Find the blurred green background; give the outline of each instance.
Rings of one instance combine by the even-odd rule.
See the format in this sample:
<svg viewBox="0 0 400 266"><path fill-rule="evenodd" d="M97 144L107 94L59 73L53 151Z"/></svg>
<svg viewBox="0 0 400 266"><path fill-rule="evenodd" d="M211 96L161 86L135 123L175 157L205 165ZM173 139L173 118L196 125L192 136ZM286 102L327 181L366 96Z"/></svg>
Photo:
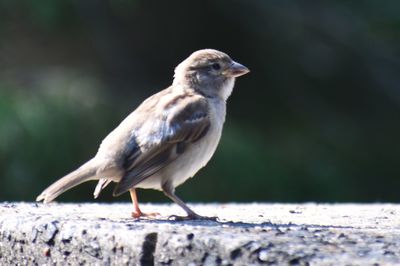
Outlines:
<svg viewBox="0 0 400 266"><path fill-rule="evenodd" d="M192 52L202 48L215 48L226 52L235 60L249 67L252 72L238 80L233 94L228 103L228 115L221 143L213 159L197 176L178 188L177 193L188 201L261 201L280 202L325 201L332 202L353 201L360 202L383 201L400 202L400 166L400 1L263 1L259 0L193 1L129 1L125 0L91 1L72 0L14 1L0 0L0 201L32 201L48 185L93 156L101 140L147 97L171 84L174 67ZM59 201L91 201L95 182L89 182L62 195ZM160 192L140 190L140 201L168 201ZM128 194L112 200L110 186L98 201L129 201Z"/></svg>

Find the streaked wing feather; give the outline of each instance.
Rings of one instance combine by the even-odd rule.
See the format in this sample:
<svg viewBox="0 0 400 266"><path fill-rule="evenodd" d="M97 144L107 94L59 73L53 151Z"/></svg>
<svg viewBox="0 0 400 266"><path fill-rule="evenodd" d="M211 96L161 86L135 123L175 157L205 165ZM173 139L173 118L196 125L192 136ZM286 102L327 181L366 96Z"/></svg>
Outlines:
<svg viewBox="0 0 400 266"><path fill-rule="evenodd" d="M127 191L147 178L153 175L179 157L186 146L181 143L189 144L197 141L207 133L210 123L208 113L208 105L205 99L198 96L183 98L181 104L172 111L163 119L162 123L157 123L160 127L157 132L163 132L163 134L155 134L156 138L152 137L148 139L152 142L146 144L147 149L138 156L134 156L135 160L126 166L127 171L115 188L114 193L115 197Z"/></svg>
<svg viewBox="0 0 400 266"><path fill-rule="evenodd" d="M171 147L176 145L170 145L169 149L165 149L158 151L149 154L151 158L144 158L141 163L140 163L130 171L126 172L126 173L117 185L114 190L113 195L118 196L136 185L157 172L164 167L177 158L177 153L173 154L173 150Z"/></svg>

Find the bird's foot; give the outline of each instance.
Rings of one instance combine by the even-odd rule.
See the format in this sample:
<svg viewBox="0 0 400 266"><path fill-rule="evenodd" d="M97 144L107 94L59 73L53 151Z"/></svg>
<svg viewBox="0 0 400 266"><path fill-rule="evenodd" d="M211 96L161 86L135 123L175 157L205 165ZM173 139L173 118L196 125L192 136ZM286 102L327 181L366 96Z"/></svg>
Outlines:
<svg viewBox="0 0 400 266"><path fill-rule="evenodd" d="M176 215L172 215L168 217L169 220L178 221L185 221L196 220L213 221L218 221L218 217L211 217L198 215L196 214L197 215L180 216Z"/></svg>
<svg viewBox="0 0 400 266"><path fill-rule="evenodd" d="M133 211L135 212L132 212L131 216L136 219L143 218L150 218L148 219L154 218L161 215L159 214L161 213L153 212L149 213L137 212Z"/></svg>

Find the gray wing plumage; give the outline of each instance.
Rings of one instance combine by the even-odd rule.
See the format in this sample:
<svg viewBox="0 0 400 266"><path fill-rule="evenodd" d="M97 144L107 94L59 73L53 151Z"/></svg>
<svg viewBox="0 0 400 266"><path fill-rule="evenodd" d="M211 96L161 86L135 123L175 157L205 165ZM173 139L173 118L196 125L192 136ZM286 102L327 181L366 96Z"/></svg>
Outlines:
<svg viewBox="0 0 400 266"><path fill-rule="evenodd" d="M188 145L197 141L207 133L210 125L208 105L206 99L198 95L191 95L172 98L169 102L165 102L162 108L164 115L155 117L155 115L146 121L136 130L135 134L139 149L133 149L131 154L127 155L124 165L125 173L115 188L113 195L117 196L127 191L147 178L153 175L173 161L177 159L185 150Z"/></svg>

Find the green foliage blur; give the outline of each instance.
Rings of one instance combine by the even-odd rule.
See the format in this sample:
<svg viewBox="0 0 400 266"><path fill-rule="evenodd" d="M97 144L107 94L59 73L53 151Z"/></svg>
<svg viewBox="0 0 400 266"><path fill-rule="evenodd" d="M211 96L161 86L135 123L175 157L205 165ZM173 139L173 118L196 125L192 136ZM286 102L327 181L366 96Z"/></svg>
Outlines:
<svg viewBox="0 0 400 266"><path fill-rule="evenodd" d="M94 155L101 140L145 98L169 85L172 80L173 68L193 51L204 48L215 48L230 54L233 59L249 67L252 72L238 80L228 104L228 114L221 143L213 159L197 176L178 188L177 192L184 200L205 202L248 201L290 202L317 201L339 202L346 201L366 202L383 201L399 202L400 168L400 1L272 1L250 0L200 1L141 1L137 0L95 1L62 0L56 1L0 1L0 201L32 201L45 188L58 178L71 171ZM95 182L82 185L62 195L58 201L91 201ZM161 192L139 191L140 201L167 201ZM128 195L113 199L110 186L97 201L129 201Z"/></svg>

